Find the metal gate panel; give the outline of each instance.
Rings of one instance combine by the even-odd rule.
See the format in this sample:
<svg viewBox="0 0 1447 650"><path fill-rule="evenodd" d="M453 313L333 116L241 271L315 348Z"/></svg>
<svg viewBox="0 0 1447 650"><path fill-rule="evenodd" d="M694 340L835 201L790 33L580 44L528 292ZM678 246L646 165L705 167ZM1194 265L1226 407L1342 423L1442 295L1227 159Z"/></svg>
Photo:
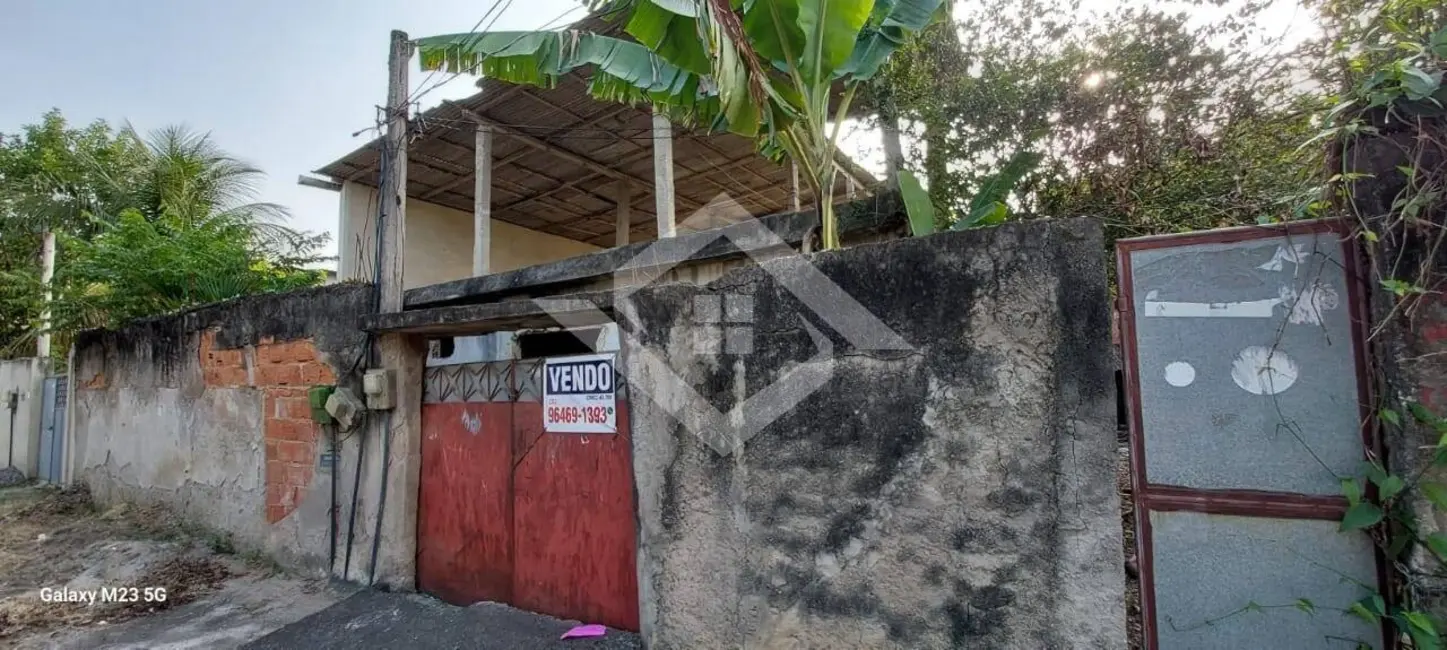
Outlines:
<svg viewBox="0 0 1447 650"><path fill-rule="evenodd" d="M511 405L508 401L425 403L422 408L421 474L419 482L417 588L459 605L482 601L511 602L512 585L511 417Z"/></svg>
<svg viewBox="0 0 1447 650"><path fill-rule="evenodd" d="M1304 597L1323 610L1344 609L1371 591L1342 580L1383 584L1385 564L1362 532L1338 533L1336 521L1346 512L1338 477L1357 475L1368 450L1378 451L1373 433L1360 426L1370 409L1363 345L1364 312L1354 250L1331 222L1299 222L1288 226L1232 229L1118 241L1121 326L1146 647L1167 649L1235 647L1316 648L1326 645L1325 637L1358 639L1375 648L1383 647L1385 632L1352 617L1305 614L1288 607ZM1288 606L1253 610L1248 604Z"/></svg>
<svg viewBox="0 0 1447 650"><path fill-rule="evenodd" d="M425 373L421 478L419 500L417 579L419 589L461 605L488 599L563 618L597 622L628 630L639 629L632 466L624 385L618 383L618 434L549 434L543 432L541 399L543 358L429 367Z"/></svg>
<svg viewBox="0 0 1447 650"><path fill-rule="evenodd" d="M46 377L42 390L42 411L37 472L39 480L58 484L62 477L63 452L68 391L67 377L63 376Z"/></svg>
<svg viewBox="0 0 1447 650"><path fill-rule="evenodd" d="M523 609L635 631L639 629L632 469L626 407L620 400L617 435L541 434L515 469L515 543L514 604ZM541 403L519 401L513 414L517 422L542 422Z"/></svg>

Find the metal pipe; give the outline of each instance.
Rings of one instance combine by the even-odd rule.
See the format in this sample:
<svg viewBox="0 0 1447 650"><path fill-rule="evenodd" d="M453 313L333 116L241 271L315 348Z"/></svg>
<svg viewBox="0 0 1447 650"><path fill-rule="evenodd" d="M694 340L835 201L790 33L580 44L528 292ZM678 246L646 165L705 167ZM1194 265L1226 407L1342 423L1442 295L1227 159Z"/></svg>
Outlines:
<svg viewBox="0 0 1447 650"><path fill-rule="evenodd" d="M7 395L7 406L10 412L9 425L9 435L7 459L6 467L13 468L13 456L15 437L15 430L16 416L18 408L18 391L10 391Z"/></svg>
<svg viewBox="0 0 1447 650"><path fill-rule="evenodd" d="M370 555L370 563L368 581L369 586L375 583L375 574L380 537L380 531L384 515L388 483L389 457L391 436L391 411L384 415L384 423L381 482L379 501Z"/></svg>
<svg viewBox="0 0 1447 650"><path fill-rule="evenodd" d="M337 461L338 457L337 446L337 429L335 425L322 425L327 433L330 443L330 497L328 514L329 524L329 576L333 574L335 569L336 547L338 536L337 472L339 469Z"/></svg>
<svg viewBox="0 0 1447 650"><path fill-rule="evenodd" d="M354 474L354 483L352 493L347 534L347 546L344 559L344 571L342 576L344 580L348 578L354 538L354 534L361 473L364 460L364 455L366 435L363 431L358 437L358 453L356 470Z"/></svg>

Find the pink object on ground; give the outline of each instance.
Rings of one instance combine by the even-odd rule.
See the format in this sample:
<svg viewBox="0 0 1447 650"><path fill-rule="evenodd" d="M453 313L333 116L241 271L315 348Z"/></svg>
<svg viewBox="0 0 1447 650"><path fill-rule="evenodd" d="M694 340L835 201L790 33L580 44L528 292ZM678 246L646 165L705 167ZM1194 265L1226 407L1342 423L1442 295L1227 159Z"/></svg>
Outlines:
<svg viewBox="0 0 1447 650"><path fill-rule="evenodd" d="M605 635L606 631L605 626L598 624L588 624L574 627L563 634L560 639L601 637Z"/></svg>

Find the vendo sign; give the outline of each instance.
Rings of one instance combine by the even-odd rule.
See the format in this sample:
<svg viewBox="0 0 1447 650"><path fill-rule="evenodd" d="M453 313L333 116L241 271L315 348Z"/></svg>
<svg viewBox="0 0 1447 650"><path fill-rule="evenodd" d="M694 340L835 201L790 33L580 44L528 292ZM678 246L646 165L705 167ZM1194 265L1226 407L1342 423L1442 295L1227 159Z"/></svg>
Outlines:
<svg viewBox="0 0 1447 650"><path fill-rule="evenodd" d="M543 405L544 431L555 433L616 433L616 374L614 366L615 354L598 354L549 358L545 360Z"/></svg>

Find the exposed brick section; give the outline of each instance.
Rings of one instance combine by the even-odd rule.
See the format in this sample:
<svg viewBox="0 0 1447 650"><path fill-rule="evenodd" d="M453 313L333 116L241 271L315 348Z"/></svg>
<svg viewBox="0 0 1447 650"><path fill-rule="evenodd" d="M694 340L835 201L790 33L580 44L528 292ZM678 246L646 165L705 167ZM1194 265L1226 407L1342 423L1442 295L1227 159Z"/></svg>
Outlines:
<svg viewBox="0 0 1447 650"><path fill-rule="evenodd" d="M227 350L215 348L215 331L203 332L199 348L200 363L205 384L209 388L255 388L263 392L263 429L266 489L266 515L268 523L275 523L285 518L298 506L314 478L318 439L318 427L312 420L306 391L312 385L337 383L335 373L320 358L311 339L277 341L264 337L252 348Z"/></svg>
<svg viewBox="0 0 1447 650"><path fill-rule="evenodd" d="M199 346L199 359L205 385L209 388L228 387L241 387L250 384L243 349L223 350L215 348L215 331L207 331L202 334Z"/></svg>

